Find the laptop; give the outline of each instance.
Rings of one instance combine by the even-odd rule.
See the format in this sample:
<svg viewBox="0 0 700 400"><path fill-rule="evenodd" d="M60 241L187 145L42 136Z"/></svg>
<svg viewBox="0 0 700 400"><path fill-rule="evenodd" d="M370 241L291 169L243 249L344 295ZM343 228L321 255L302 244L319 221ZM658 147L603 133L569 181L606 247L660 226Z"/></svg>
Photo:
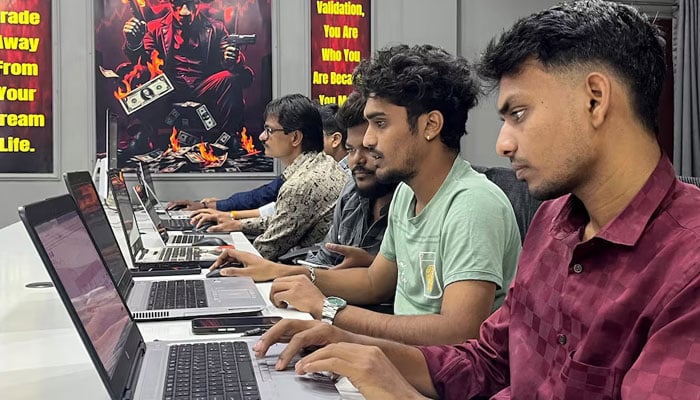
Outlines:
<svg viewBox="0 0 700 400"><path fill-rule="evenodd" d="M99 254L110 274L120 294L125 300L135 320L142 320L186 318L199 316L260 311L267 305L251 279L210 279L147 281L134 281L118 244L87 172L71 172L63 175L72 197L86 229L95 244L95 249Z"/></svg>
<svg viewBox="0 0 700 400"><path fill-rule="evenodd" d="M274 364L283 346L277 344L265 358L256 359L250 347L259 339L155 341L146 343L96 251L70 197L66 195L20 208L19 213L98 373L111 399L241 399L338 399L339 395L334 385L297 376L291 369L275 372Z"/></svg>
<svg viewBox="0 0 700 400"><path fill-rule="evenodd" d="M147 188L139 184L135 184L132 188L134 196L138 201L138 205L146 211L153 229L159 233L164 246L188 246L204 238L206 234L187 231L176 231L181 234L170 235L167 229L163 224L169 220L162 220L149 200L147 196ZM229 234L221 234L207 233L206 237L218 237L228 244L233 244L233 240ZM137 226L139 225L137 220Z"/></svg>
<svg viewBox="0 0 700 400"><path fill-rule="evenodd" d="M145 195L149 202L151 203L157 214L165 215L169 219L190 219L191 211L182 210L170 211L165 208L165 203L160 201L155 191L155 188L152 177L148 168L143 165L143 163L139 162L136 171L138 181L146 190Z"/></svg>
<svg viewBox="0 0 700 400"><path fill-rule="evenodd" d="M141 239L138 228L135 223L136 218L122 174L118 169L108 170L108 178L127 243L133 266L140 269L167 268L173 264L188 267L198 266L202 268L208 268L216 259L221 252L220 248L216 246L194 247L165 247L145 248Z"/></svg>

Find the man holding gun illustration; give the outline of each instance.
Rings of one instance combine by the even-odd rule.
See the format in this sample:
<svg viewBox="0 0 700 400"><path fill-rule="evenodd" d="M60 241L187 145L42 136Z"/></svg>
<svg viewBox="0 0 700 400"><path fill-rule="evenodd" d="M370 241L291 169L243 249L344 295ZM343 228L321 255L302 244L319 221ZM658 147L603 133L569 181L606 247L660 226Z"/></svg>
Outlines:
<svg viewBox="0 0 700 400"><path fill-rule="evenodd" d="M252 83L255 74L245 63L245 58L238 45L255 43L255 35L228 35L225 27L222 22L208 17L198 10L198 0L170 0L170 12L161 18L147 22L135 17L128 20L123 27L125 39L124 52L132 63L144 63L150 60L153 51L157 51L160 58L164 61L163 70L174 86L175 91L157 103L163 112L149 108L148 115L159 120L153 121L141 113L140 118L149 122L155 127L162 123L172 103L193 100L204 103L214 116L219 130L233 134L240 131L243 125L244 100L242 91Z"/></svg>

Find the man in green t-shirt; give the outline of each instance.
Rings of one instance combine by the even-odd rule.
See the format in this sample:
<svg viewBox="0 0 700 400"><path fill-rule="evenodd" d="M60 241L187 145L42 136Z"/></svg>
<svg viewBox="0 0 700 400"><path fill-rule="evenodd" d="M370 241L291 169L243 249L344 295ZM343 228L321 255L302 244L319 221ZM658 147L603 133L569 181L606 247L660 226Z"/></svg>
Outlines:
<svg viewBox="0 0 700 400"><path fill-rule="evenodd" d="M345 254L344 264L367 268L332 270L299 266L283 266L237 250L227 250L212 267L215 268L233 259L243 263L246 268L226 268L223 275L248 275L259 281L276 278L271 291L271 301L278 306L289 305L312 314L316 318L354 332L414 344L450 344L477 337L480 323L500 305L514 273L521 242L511 204L502 191L458 156L468 112L477 103L478 85L467 62L440 49L427 45L411 47L400 45L379 51L374 58L363 61L354 73L354 87L368 100L363 113L369 124L362 144L373 154L377 179L384 182L401 181L390 206L388 225L379 253L369 266L360 249L335 246L329 249ZM393 296L396 315L382 314L346 304L365 305L386 301Z"/></svg>

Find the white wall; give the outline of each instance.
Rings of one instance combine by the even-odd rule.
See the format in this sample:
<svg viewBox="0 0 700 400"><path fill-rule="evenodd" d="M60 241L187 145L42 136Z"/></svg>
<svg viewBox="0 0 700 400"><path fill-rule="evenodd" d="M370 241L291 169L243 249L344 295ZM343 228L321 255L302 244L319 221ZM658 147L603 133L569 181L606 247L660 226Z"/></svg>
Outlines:
<svg viewBox="0 0 700 400"><path fill-rule="evenodd" d="M55 21L58 33L54 40L62 44L54 55L59 69L55 76L57 112L56 128L59 138L60 158L57 172L59 178L37 181L0 181L3 199L0 209L0 227L18 220L16 208L21 205L66 192L59 175L66 171L91 169L94 162L93 98L93 16L90 1L66 0L53 0L58 12ZM556 0L373 0L372 5L372 44L375 49L391 44L403 42L408 44L431 43L474 60L492 36L500 32L520 17L555 4ZM273 53L273 96L297 92L308 94L310 86L309 23L310 2L306 0L274 0L273 5L273 35L275 39ZM198 175L184 177L168 176L156 178L156 187L163 198L200 198L205 195L223 197L235 191L248 189L265 182L261 179L225 176ZM471 113L468 125L469 134L462 142L462 155L477 165L506 165L507 161L496 156L494 146L500 123L496 114L494 100L483 99L478 108Z"/></svg>

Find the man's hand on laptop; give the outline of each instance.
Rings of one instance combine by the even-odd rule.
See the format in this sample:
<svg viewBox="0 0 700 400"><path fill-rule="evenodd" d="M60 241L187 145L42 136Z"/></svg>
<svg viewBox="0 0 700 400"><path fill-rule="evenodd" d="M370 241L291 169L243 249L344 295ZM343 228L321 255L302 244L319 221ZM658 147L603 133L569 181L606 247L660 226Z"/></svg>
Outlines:
<svg viewBox="0 0 700 400"><path fill-rule="evenodd" d="M367 400L382 399L424 399L401 374L398 370L379 347L340 342L328 345L299 360L295 365L295 370L298 374L319 373L317 372L331 373L347 377Z"/></svg>
<svg viewBox="0 0 700 400"><path fill-rule="evenodd" d="M219 268L224 267L221 273L222 276L246 276L251 277L255 282L265 281L269 281L277 277L280 273L277 269L282 266L251 253L233 249L225 249L219 256L209 269L212 270ZM229 268L225 268L225 264L231 262L240 262L243 267Z"/></svg>
<svg viewBox="0 0 700 400"><path fill-rule="evenodd" d="M216 202L220 199L213 197L208 197L201 200L200 199L200 204L201 204L206 208L216 209Z"/></svg>
<svg viewBox="0 0 700 400"><path fill-rule="evenodd" d="M274 280L271 287L270 296L270 300L276 307L286 308L287 305L291 305L299 311L310 313L315 319L321 319L325 295L304 275L295 275L291 276L281 277Z"/></svg>
<svg viewBox="0 0 700 400"><path fill-rule="evenodd" d="M193 212L191 216L190 223L198 228L205 223L213 223L214 225L207 229L207 232L223 232L242 231L242 225L241 221L232 218L229 212L213 210L214 209L201 209Z"/></svg>
<svg viewBox="0 0 700 400"><path fill-rule="evenodd" d="M199 202L188 200L174 200L166 204L166 210L174 210L178 209L191 210L196 210L204 208L203 204Z"/></svg>
<svg viewBox="0 0 700 400"><path fill-rule="evenodd" d="M283 319L270 328L253 347L257 357L263 357L271 346L277 343L289 343L280 354L274 369L281 370L286 369L292 359L298 354L330 344L342 341L349 342L353 340L354 334L320 321L312 320Z"/></svg>

